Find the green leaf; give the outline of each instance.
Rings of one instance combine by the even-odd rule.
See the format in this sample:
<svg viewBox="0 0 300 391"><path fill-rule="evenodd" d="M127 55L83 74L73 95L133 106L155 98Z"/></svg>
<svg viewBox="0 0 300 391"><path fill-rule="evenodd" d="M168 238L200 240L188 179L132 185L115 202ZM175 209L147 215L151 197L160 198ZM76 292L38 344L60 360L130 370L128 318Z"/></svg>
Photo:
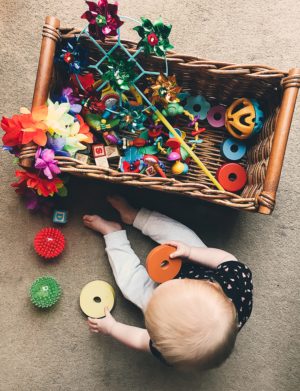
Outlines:
<svg viewBox="0 0 300 391"><path fill-rule="evenodd" d="M182 147L180 147L180 151L182 158L183 161L187 159L189 156L188 152Z"/></svg>
<svg viewBox="0 0 300 391"><path fill-rule="evenodd" d="M156 146L152 145L151 146L147 146L139 148L139 153L143 154L147 154L154 155L158 153L159 152Z"/></svg>

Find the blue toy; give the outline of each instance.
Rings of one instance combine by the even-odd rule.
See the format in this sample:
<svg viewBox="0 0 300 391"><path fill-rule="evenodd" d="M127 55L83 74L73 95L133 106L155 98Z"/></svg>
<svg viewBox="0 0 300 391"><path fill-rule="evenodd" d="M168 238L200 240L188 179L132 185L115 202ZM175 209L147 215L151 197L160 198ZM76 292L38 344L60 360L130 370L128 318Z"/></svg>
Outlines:
<svg viewBox="0 0 300 391"><path fill-rule="evenodd" d="M187 100L187 102L185 106L185 110L186 110L190 113L195 116L199 115L200 120L202 120L206 119L208 111L210 110L211 106L209 102L202 96L200 95L196 95L198 96L190 96Z"/></svg>
<svg viewBox="0 0 300 391"><path fill-rule="evenodd" d="M233 138L228 138L222 143L221 148L221 152L223 156L227 159L231 161L237 161L242 159L245 155L247 151L247 150L246 146L244 142Z"/></svg>
<svg viewBox="0 0 300 391"><path fill-rule="evenodd" d="M258 134L261 130L263 126L264 118L264 114L260 107L259 103L254 99L250 99L254 107L255 113L255 124L253 132L254 135Z"/></svg>
<svg viewBox="0 0 300 391"><path fill-rule="evenodd" d="M64 210L54 210L53 219L53 223L62 224L66 224L67 222L67 216L68 212Z"/></svg>

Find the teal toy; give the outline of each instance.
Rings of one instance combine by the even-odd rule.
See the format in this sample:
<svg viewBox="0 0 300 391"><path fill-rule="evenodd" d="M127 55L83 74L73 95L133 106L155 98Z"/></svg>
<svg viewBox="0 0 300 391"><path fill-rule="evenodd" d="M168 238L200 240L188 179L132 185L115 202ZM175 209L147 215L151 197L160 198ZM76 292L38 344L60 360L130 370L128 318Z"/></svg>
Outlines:
<svg viewBox="0 0 300 391"><path fill-rule="evenodd" d="M188 97L185 107L185 111L186 110L190 113L195 116L199 116L199 119L202 120L206 119L209 110L210 110L211 106L209 102L202 96L200 95L196 95L198 96L192 96Z"/></svg>
<svg viewBox="0 0 300 391"><path fill-rule="evenodd" d="M254 107L255 113L255 125L253 130L253 134L255 135L259 133L261 130L263 126L264 120L264 114L258 102L254 99L250 99Z"/></svg>
<svg viewBox="0 0 300 391"><path fill-rule="evenodd" d="M184 113L184 108L178 103L171 103L167 105L167 107L162 110L162 114L167 117L170 116L170 117L174 117L178 115L180 115Z"/></svg>
<svg viewBox="0 0 300 391"><path fill-rule="evenodd" d="M31 286L29 294L31 301L36 307L46 309L44 308L49 308L53 306L59 299L61 295L61 288L57 281L52 277L47 276L43 276L36 279Z"/></svg>
<svg viewBox="0 0 300 391"><path fill-rule="evenodd" d="M53 223L62 224L66 224L67 222L67 215L68 215L67 211L63 210L54 210L53 217Z"/></svg>
<svg viewBox="0 0 300 391"><path fill-rule="evenodd" d="M227 159L231 161L237 161L242 159L245 155L247 151L247 149L246 145L243 141L233 138L228 138L222 143L221 148L221 152L223 156Z"/></svg>

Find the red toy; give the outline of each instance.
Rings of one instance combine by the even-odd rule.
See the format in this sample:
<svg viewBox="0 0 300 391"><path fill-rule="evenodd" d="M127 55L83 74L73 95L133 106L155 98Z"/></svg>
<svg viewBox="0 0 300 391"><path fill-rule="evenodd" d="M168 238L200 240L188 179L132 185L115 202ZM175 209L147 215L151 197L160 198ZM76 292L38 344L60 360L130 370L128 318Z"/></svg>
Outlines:
<svg viewBox="0 0 300 391"><path fill-rule="evenodd" d="M231 192L235 192L239 191L243 189L247 182L247 175L246 171L240 164L234 163L226 163L221 166L216 173L216 177L219 182L223 188L227 191Z"/></svg>
<svg viewBox="0 0 300 391"><path fill-rule="evenodd" d="M46 259L51 259L56 257L61 254L64 249L65 245L65 240L64 236L59 229L53 228L44 228L39 231L36 235L34 239L34 247L37 254Z"/></svg>

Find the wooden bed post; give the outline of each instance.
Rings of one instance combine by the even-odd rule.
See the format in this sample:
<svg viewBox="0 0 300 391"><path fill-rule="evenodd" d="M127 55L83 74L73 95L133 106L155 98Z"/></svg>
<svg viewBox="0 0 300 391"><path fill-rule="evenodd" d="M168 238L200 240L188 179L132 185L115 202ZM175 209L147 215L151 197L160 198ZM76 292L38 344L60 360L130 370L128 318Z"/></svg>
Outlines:
<svg viewBox="0 0 300 391"><path fill-rule="evenodd" d="M300 69L290 69L288 76L282 80L282 85L284 90L281 107L279 113L276 123L272 148L271 151L266 176L262 193L258 197L259 208L258 211L263 214L271 214L275 204L276 194L280 178L287 142L293 115L298 93L300 86Z"/></svg>
<svg viewBox="0 0 300 391"><path fill-rule="evenodd" d="M60 27L60 21L56 17L50 16L45 17L45 23L43 27L41 48L33 97L32 104L32 108L40 106L46 103L48 96L52 76L53 66L53 62L55 53L56 43L59 39L60 35L57 29ZM37 146L33 143L29 143L23 147L20 154L19 165L25 168L29 168L32 167L34 159L34 154L37 148Z"/></svg>

